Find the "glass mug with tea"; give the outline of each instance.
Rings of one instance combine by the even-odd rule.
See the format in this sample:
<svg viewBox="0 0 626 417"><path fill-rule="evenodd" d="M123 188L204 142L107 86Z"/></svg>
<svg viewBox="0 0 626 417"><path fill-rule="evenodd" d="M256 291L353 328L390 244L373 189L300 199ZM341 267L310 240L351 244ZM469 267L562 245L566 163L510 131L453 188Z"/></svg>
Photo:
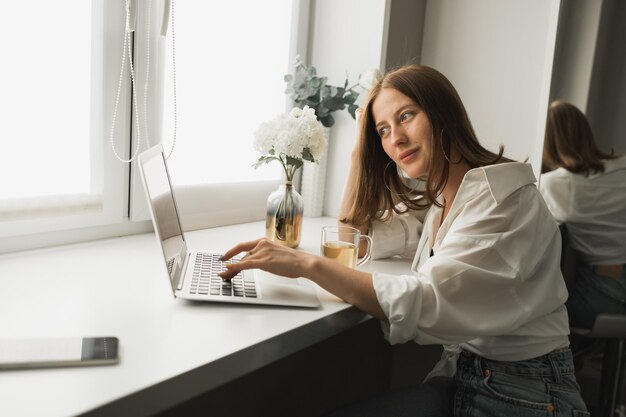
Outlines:
<svg viewBox="0 0 626 417"><path fill-rule="evenodd" d="M372 249L372 239L366 235L362 235L358 229L347 226L327 226L322 228L321 245L321 255L327 258L338 262L341 264L351 268L355 268L370 260ZM360 260L358 260L358 253L360 244L363 239L367 241L367 248L365 256Z"/></svg>

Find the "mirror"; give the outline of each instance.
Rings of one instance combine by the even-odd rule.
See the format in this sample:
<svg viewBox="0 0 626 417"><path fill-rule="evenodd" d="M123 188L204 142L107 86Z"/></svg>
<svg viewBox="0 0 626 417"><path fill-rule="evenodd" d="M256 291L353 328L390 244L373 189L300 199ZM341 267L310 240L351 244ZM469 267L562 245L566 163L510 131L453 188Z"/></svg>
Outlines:
<svg viewBox="0 0 626 417"><path fill-rule="evenodd" d="M626 28L623 24L626 19L626 3L621 0L600 0L596 1L578 0L561 0L550 96L550 100L563 99L572 103L588 116L598 147L605 152L610 152L613 148L617 154L626 154L626 75L626 56L623 52L626 45Z"/></svg>

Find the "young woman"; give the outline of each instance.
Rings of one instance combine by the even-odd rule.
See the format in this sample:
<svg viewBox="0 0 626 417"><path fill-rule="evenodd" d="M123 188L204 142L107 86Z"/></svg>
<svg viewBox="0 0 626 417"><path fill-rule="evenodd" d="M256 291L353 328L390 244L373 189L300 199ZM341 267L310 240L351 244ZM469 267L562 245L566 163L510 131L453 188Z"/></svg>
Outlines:
<svg viewBox="0 0 626 417"><path fill-rule="evenodd" d="M568 295L559 269L560 235L556 224L534 184L536 180L529 164L513 162L480 146L457 92L444 75L426 66L410 65L388 73L372 88L359 121L360 131L351 159L351 168L339 218L373 237L375 257L400 255L414 258L411 274L396 276L380 272L370 273L347 268L321 257L284 248L263 239L240 244L225 254L225 259L247 250L244 260L231 266L226 278L243 269L259 268L290 277L307 277L348 302L381 319L386 337L392 344L413 341L424 344L444 344L444 355L425 383L409 391L382 398L341 411L337 415L563 416L588 415L578 390L568 343L568 322L564 302ZM418 186L412 187L406 179L417 180Z"/></svg>
<svg viewBox="0 0 626 417"><path fill-rule="evenodd" d="M540 190L557 222L566 224L571 247L580 253L581 262L576 272L576 286L567 302L571 326L591 328L598 313L611 313L626 314L626 157L603 153L597 149L591 128L585 115L574 105L560 100L552 102L549 108L544 145L544 169L549 171L541 176Z"/></svg>

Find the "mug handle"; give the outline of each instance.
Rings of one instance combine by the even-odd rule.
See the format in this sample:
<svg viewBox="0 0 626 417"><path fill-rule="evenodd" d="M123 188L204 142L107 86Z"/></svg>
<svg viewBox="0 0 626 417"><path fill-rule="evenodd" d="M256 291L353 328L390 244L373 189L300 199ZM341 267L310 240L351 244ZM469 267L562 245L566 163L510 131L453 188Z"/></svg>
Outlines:
<svg viewBox="0 0 626 417"><path fill-rule="evenodd" d="M371 259L372 252L373 242L371 237L367 235L361 235L360 239L365 239L367 242L367 248L365 256L364 256L357 262L356 266L359 266L367 262Z"/></svg>

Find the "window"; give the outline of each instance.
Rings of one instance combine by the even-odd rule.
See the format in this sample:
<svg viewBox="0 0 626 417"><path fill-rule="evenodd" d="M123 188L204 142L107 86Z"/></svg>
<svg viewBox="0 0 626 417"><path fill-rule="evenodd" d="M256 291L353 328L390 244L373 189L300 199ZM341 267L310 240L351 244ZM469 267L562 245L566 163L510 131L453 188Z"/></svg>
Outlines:
<svg viewBox="0 0 626 417"><path fill-rule="evenodd" d="M273 164L254 170L251 166L259 156L252 146L254 129L261 123L286 110L285 84L282 77L290 70L291 1L261 2L257 1L211 2L177 2L175 20L178 121L178 138L175 151L169 161L174 183L179 184L246 182L253 178L258 180L280 179L281 169ZM167 48L165 89L166 93L163 135L164 149L168 149L172 139L173 107L171 81L171 44Z"/></svg>
<svg viewBox="0 0 626 417"><path fill-rule="evenodd" d="M127 215L124 203L127 199L127 166L116 164L106 146L114 93L117 84L124 23L118 16L123 16L124 3L101 0L52 2L45 0L35 0L28 2L9 2L2 7L4 19L0 29L4 65L0 67L0 89L3 93L0 132L3 150L0 154L0 175L3 179L0 189L0 251L17 249L13 242L15 236L81 228L121 222ZM116 137L119 149L128 149L129 138L128 95L125 83L118 118L118 133ZM24 30L25 26L36 30Z"/></svg>
<svg viewBox="0 0 626 417"><path fill-rule="evenodd" d="M90 160L89 123L91 44L91 4L83 1L52 2L40 0L35 2L12 2L5 5L4 19L0 29L4 65L0 68L0 87L3 97L1 102L3 117L2 126L3 150L0 154L0 177L13 180L2 182L2 199L15 199L43 196L75 194L86 194L90 192ZM64 15L76 17L65 24L57 23ZM37 27L38 31L24 31L23 27ZM37 13L32 13L33 8L39 9Z"/></svg>
<svg viewBox="0 0 626 417"><path fill-rule="evenodd" d="M234 2L176 2L174 31L170 25L166 39L157 46L163 58L155 72L155 87L161 89L162 103L155 102L157 118L150 134L152 144L161 142L168 155L174 142L174 109L171 36L175 35L177 128L174 150L168 163L185 229L191 229L264 219L267 195L277 187L282 175L282 168L276 164L269 164L255 170L252 166L260 156L253 148L253 133L259 124L285 112L288 104L283 76L292 70L292 63L307 32L299 26L305 15L308 19L308 0L262 2L247 0ZM134 173L130 216L134 220L148 219L149 215L138 174Z"/></svg>
<svg viewBox="0 0 626 417"><path fill-rule="evenodd" d="M1 46L4 62L13 64L0 67L0 87L3 92L2 109L0 173L4 179L0 188L0 252L149 230L144 192L134 166L118 162L110 148L109 139L121 61L125 24L125 0L69 0L62 2L35 0L31 2L9 2L3 9L3 16L13 16L0 27L0 37L11 40ZM280 182L281 168L270 165L254 171L251 166L259 156L252 147L253 131L262 122L286 110L283 75L290 71L298 44L303 45L307 28L297 29L308 13L309 0L262 2L249 0L223 3L178 1L175 12L178 122L176 149L169 162L183 218L206 218L207 208L221 214L195 223L200 227L261 219L266 197ZM172 143L173 123L171 43L159 34L166 0L137 0L137 25L134 34L134 58L140 119L146 115L149 144L162 143L167 152ZM129 73L126 67L120 98L114 140L117 152L127 159L136 145L136 132ZM146 60L146 38L150 44L151 60ZM147 99L143 101L143 86L148 85ZM150 82L145 84L146 69L150 71ZM148 146L142 136L142 151ZM154 28L148 33L148 21Z"/></svg>

